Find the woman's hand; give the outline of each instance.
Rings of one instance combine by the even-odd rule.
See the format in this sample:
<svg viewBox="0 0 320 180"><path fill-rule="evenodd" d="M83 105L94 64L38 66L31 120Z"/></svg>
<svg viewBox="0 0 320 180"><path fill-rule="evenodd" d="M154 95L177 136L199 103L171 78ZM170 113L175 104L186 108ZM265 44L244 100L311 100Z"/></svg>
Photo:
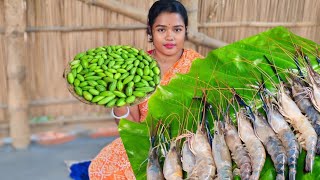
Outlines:
<svg viewBox="0 0 320 180"><path fill-rule="evenodd" d="M125 118L132 121L139 122L140 122L140 115L139 110L137 105L135 106L130 106L116 107L112 109L115 120L118 125L119 123L119 122L121 118Z"/></svg>

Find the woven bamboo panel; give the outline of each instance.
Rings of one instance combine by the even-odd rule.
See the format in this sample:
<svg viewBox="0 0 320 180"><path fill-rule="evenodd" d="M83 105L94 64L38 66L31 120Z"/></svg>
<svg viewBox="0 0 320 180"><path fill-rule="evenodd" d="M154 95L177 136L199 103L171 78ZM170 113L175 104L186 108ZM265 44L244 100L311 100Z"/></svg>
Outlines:
<svg viewBox="0 0 320 180"><path fill-rule="evenodd" d="M77 52L78 53L94 47L113 44L130 44L137 46L134 42L138 42L134 38L135 34L140 35L142 30L121 32L117 31L100 30L100 31L64 32L41 32L29 33L29 40L28 42L30 63L28 67L32 67L30 81L30 96L31 101L35 101L55 99L75 99L67 90L65 82L62 76L64 68ZM94 6L89 6L78 1L59 1L47 0L45 1L28 1L28 26L33 27L42 27L63 26L68 27L91 26L96 26L108 24L128 24L137 23L128 18ZM59 116L63 115L67 116L71 116L75 114L79 114L86 115L94 113L102 114L110 111L105 108L97 106L91 106L79 102L77 103L71 103L31 107L31 116L38 116L42 115ZM144 47L145 43L139 46Z"/></svg>
<svg viewBox="0 0 320 180"><path fill-rule="evenodd" d="M320 35L319 31L320 25L320 1L314 0L267 0L263 1L257 0L218 0L206 1L202 0L199 4L199 22L200 26L206 24L213 24L217 26L207 27L209 28L201 27L200 31L205 33L210 36L224 41L230 43L240 40L271 28L277 25L277 23L286 25L294 33L312 40L320 44ZM207 48L199 48L201 53L205 54L210 50ZM301 23L299 24L293 24L295 23Z"/></svg>
<svg viewBox="0 0 320 180"><path fill-rule="evenodd" d="M27 8L27 59L28 85L27 89L30 103L30 117L46 115L54 117L63 116L99 114L108 113L108 109L97 106L91 106L77 101L68 91L64 80L62 76L64 68L76 53L98 46L116 44L128 44L143 49L151 49L153 44L148 42L145 29L115 30L104 28L81 31L76 29L81 27L116 26L132 25L143 26L143 24L115 12L92 5L85 4L77 0L26 0ZM314 0L210 0L199 0L198 13L199 31L213 38L231 43L258 33L280 24L286 26L295 33L299 35L320 43L320 0ZM4 11L0 11L0 121L5 122L5 108L7 94L5 44L3 31L5 27L4 18ZM155 0L118 0L121 2L146 12ZM198 46L195 49L205 56L212 49ZM64 28L75 28L69 31L54 30ZM3 4L4 0L0 0L0 9L4 9ZM48 31L39 31L39 28L44 28Z"/></svg>

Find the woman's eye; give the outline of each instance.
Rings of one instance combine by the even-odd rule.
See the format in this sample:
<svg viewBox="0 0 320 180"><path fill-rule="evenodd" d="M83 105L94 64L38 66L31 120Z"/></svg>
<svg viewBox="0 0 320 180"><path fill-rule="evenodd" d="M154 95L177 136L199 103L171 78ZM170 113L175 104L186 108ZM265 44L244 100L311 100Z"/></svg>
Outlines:
<svg viewBox="0 0 320 180"><path fill-rule="evenodd" d="M175 28L175 32L181 32L183 30L181 28L177 28L176 30Z"/></svg>
<svg viewBox="0 0 320 180"><path fill-rule="evenodd" d="M165 29L159 29L156 31L161 32L165 32Z"/></svg>

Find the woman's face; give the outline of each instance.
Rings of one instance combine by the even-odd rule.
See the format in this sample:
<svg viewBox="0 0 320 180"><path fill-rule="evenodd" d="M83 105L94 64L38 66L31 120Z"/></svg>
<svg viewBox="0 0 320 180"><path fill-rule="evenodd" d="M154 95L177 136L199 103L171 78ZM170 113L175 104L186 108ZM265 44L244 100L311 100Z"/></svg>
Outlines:
<svg viewBox="0 0 320 180"><path fill-rule="evenodd" d="M166 13L162 13L156 18L154 23L152 27L152 37L155 48L157 53L161 53L162 55L169 56L176 55L181 52L182 48L183 50L184 45L186 30L185 24L180 14L176 13L170 13L164 12Z"/></svg>

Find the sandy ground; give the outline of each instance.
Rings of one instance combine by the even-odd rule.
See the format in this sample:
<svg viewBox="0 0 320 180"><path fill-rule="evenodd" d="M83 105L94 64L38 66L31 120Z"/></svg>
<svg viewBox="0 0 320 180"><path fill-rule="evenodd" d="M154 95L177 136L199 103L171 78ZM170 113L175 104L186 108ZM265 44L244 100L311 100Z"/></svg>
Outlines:
<svg viewBox="0 0 320 180"><path fill-rule="evenodd" d="M102 148L117 137L109 137L93 139L88 137L79 137L72 141L64 144L47 146L36 144L32 144L28 149L24 150L15 150L10 146L6 146L0 147L0 179L3 180L70 180L69 175L68 169L64 162L66 160L73 160L78 161L85 160L89 160L96 156Z"/></svg>

